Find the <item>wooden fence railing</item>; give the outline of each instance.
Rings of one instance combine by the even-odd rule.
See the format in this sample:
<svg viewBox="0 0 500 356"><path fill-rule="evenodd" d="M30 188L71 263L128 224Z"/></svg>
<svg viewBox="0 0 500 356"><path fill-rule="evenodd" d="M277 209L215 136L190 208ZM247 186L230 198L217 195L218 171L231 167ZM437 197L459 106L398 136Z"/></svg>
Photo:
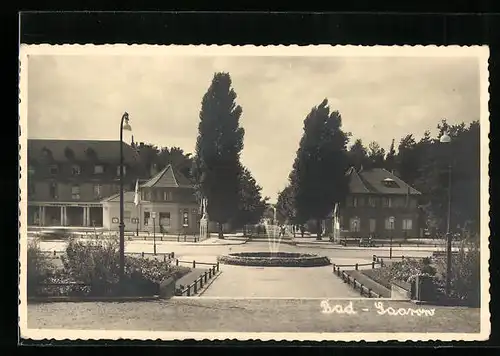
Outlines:
<svg viewBox="0 0 500 356"><path fill-rule="evenodd" d="M339 267L336 268L336 270L334 266L334 273L341 278L344 282L353 287L354 290L358 290L360 292L361 296L365 296L369 298L379 298L382 297L371 289L367 287L353 277L348 274L344 271L341 271Z"/></svg>
<svg viewBox="0 0 500 356"><path fill-rule="evenodd" d="M196 262L194 259L192 262L188 261L181 261L177 259L176 262L177 267L181 263L187 263L191 264L193 269L195 269L197 265L210 265L211 267L194 280L195 281L185 287L183 286L176 290L176 296L193 296L199 293L208 282L211 279L219 272L219 262L215 263L217 264L202 262Z"/></svg>

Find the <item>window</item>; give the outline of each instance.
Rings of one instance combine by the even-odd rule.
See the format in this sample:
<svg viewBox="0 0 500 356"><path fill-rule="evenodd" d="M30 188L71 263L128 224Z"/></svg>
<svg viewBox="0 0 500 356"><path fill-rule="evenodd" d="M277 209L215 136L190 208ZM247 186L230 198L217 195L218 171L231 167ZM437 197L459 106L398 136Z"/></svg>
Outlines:
<svg viewBox="0 0 500 356"><path fill-rule="evenodd" d="M131 218L131 211L126 211L125 209L124 214L124 221L129 221Z"/></svg>
<svg viewBox="0 0 500 356"><path fill-rule="evenodd" d="M49 168L49 173L52 175L57 175L58 173L58 166L56 165L51 165Z"/></svg>
<svg viewBox="0 0 500 356"><path fill-rule="evenodd" d="M117 171L116 175L119 176L120 176L120 166L117 166ZM126 168L127 168L124 164L123 169L123 173L124 177L126 174L126 170L127 172Z"/></svg>
<svg viewBox="0 0 500 356"><path fill-rule="evenodd" d="M72 199L75 200L79 200L80 198L80 186L78 185L73 185L71 191Z"/></svg>
<svg viewBox="0 0 500 356"><path fill-rule="evenodd" d="M149 221L150 217L150 212L146 211L145 213L144 211L144 226L148 226Z"/></svg>
<svg viewBox="0 0 500 356"><path fill-rule="evenodd" d="M95 165L94 168L94 174L100 174L104 173L104 166L102 165Z"/></svg>
<svg viewBox="0 0 500 356"><path fill-rule="evenodd" d="M371 207L375 207L377 206L376 202L376 198L374 197L369 197L368 200L368 205Z"/></svg>
<svg viewBox="0 0 500 356"><path fill-rule="evenodd" d="M357 200L357 206L361 206L360 207L364 206L365 200L365 198L363 197L358 197Z"/></svg>
<svg viewBox="0 0 500 356"><path fill-rule="evenodd" d="M383 207L390 207L388 208L392 207L392 198L388 197L384 197L383 200Z"/></svg>
<svg viewBox="0 0 500 356"><path fill-rule="evenodd" d="M57 184L53 182L52 181L49 185L49 194L50 198L55 199L57 199Z"/></svg>
<svg viewBox="0 0 500 356"><path fill-rule="evenodd" d="M78 165L73 165L72 168L72 175L75 176L80 175L81 173L81 167Z"/></svg>
<svg viewBox="0 0 500 356"><path fill-rule="evenodd" d="M389 217L385 219L385 229L388 230L394 230L395 222L395 218L393 217Z"/></svg>
<svg viewBox="0 0 500 356"><path fill-rule="evenodd" d="M35 174L35 170L34 166L30 165L28 167L28 175L33 175Z"/></svg>
<svg viewBox="0 0 500 356"><path fill-rule="evenodd" d="M102 185L98 184L96 184L93 186L94 196L96 198L101 198L102 196Z"/></svg>
<svg viewBox="0 0 500 356"><path fill-rule="evenodd" d="M357 207L358 205L358 199L357 197L353 197L352 200L352 205L353 207Z"/></svg>
<svg viewBox="0 0 500 356"><path fill-rule="evenodd" d="M184 211L183 214L183 227L188 227L189 225L189 213L186 211Z"/></svg>
<svg viewBox="0 0 500 356"><path fill-rule="evenodd" d="M384 178L386 179L382 180L382 184L386 187L391 188L399 188L399 186L393 179L389 178Z"/></svg>
<svg viewBox="0 0 500 356"><path fill-rule="evenodd" d="M164 191L163 194L163 200L166 201L172 201L172 192L170 192Z"/></svg>
<svg viewBox="0 0 500 356"><path fill-rule="evenodd" d="M350 231L353 232L359 232L360 230L360 219L357 217L355 217L350 219Z"/></svg>
<svg viewBox="0 0 500 356"><path fill-rule="evenodd" d="M369 225L370 233L375 233L376 229L376 219L372 218L370 219L369 220Z"/></svg>
<svg viewBox="0 0 500 356"><path fill-rule="evenodd" d="M159 217L160 221L159 224L164 227L169 227L171 223L171 219L170 212L161 212L159 213Z"/></svg>
<svg viewBox="0 0 500 356"><path fill-rule="evenodd" d="M403 219L402 222L402 229L405 230L412 230L412 219L410 219L406 218L408 219Z"/></svg>

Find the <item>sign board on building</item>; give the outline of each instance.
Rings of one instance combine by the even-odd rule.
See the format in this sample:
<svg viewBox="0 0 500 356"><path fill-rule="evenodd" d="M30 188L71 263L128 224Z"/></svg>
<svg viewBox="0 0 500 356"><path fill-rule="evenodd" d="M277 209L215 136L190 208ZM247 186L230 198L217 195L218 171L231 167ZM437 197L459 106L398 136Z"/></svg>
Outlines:
<svg viewBox="0 0 500 356"><path fill-rule="evenodd" d="M112 219L112 223L119 223L119 219L117 217L113 217Z"/></svg>

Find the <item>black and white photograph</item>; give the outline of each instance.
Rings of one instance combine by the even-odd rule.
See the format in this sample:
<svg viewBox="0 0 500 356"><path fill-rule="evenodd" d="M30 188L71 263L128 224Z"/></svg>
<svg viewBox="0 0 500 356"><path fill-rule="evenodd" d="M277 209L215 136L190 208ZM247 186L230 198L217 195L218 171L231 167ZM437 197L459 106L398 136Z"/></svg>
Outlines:
<svg viewBox="0 0 500 356"><path fill-rule="evenodd" d="M479 46L232 46L20 45L19 124L20 167L19 236L20 251L19 324L22 339L246 340L335 341L472 341L488 339L490 333L489 288L489 177L488 48Z"/></svg>

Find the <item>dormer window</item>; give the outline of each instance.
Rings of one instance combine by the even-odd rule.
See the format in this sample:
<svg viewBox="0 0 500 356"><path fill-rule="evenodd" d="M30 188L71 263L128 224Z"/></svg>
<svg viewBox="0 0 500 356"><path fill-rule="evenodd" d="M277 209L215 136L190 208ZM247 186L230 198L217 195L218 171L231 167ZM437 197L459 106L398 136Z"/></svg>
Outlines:
<svg viewBox="0 0 500 356"><path fill-rule="evenodd" d="M56 165L52 165L49 167L49 171L50 175L57 175L59 171L58 166Z"/></svg>
<svg viewBox="0 0 500 356"><path fill-rule="evenodd" d="M78 165L73 165L72 168L72 174L73 176L77 176L81 174L81 167Z"/></svg>
<svg viewBox="0 0 500 356"><path fill-rule="evenodd" d="M95 151L91 148L90 147L86 149L85 152L88 158L92 159L96 159L97 155Z"/></svg>
<svg viewBox="0 0 500 356"><path fill-rule="evenodd" d="M386 187L391 188L399 188L399 185L393 179L389 178L384 178L386 179L382 180L382 184Z"/></svg>
<svg viewBox="0 0 500 356"><path fill-rule="evenodd" d="M52 152L47 148L45 146L42 150L43 156L48 159L52 158Z"/></svg>
<svg viewBox="0 0 500 356"><path fill-rule="evenodd" d="M28 168L28 175L34 175L35 173L35 169L33 165L29 165Z"/></svg>

